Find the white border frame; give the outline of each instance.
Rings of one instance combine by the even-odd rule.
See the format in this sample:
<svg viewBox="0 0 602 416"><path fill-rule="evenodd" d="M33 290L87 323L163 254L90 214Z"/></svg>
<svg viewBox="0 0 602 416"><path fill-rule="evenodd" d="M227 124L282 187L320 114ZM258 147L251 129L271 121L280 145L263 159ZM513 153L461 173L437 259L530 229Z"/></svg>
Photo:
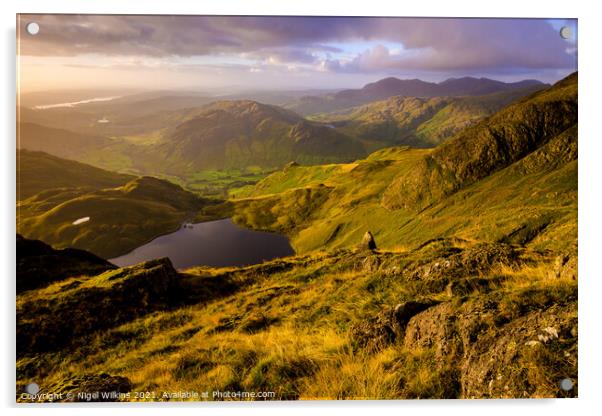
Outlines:
<svg viewBox="0 0 602 416"><path fill-rule="evenodd" d="M2 208L3 231L0 237L0 263L3 267L2 339L1 350L0 401L9 414L47 414L51 415L78 414L129 414L137 409L150 415L205 413L267 415L305 415L309 412L321 414L341 411L351 415L362 415L373 409L382 414L400 414L407 413L459 415L505 415L509 413L582 414L592 414L598 403L598 388L601 384L600 348L602 340L599 318L602 292L602 276L595 272L601 267L597 261L602 231L600 216L600 163L602 145L599 116L602 93L600 86L600 48L602 17L596 13L595 2L505 0L499 3L465 0L443 1L424 0L400 2L373 0L366 2L310 0L291 2L272 0L227 0L198 3L184 0L172 0L152 3L148 0L101 0L97 1L57 0L48 1L20 0L2 2L3 50L2 78L5 94L0 113L3 121L4 135L1 145L3 191ZM15 248L15 32L16 13L179 14L241 14L383 16L579 18L579 81L580 85L579 108L580 127L579 194L579 328L579 399L438 401L385 401L230 403L136 404L50 405L14 405L15 377L15 302L14 298Z"/></svg>

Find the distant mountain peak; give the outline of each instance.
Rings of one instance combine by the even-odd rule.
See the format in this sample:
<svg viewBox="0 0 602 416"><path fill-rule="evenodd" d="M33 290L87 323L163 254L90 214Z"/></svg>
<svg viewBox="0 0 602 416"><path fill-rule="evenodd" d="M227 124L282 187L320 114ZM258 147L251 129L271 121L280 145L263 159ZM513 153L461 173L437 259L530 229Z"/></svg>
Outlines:
<svg viewBox="0 0 602 416"><path fill-rule="evenodd" d="M546 86L542 82L535 80L526 80L515 82L506 82L485 78L477 78L469 76L454 78L450 78L438 83L421 80L416 78L404 79L393 77L388 77L366 84L361 89L348 89L323 96L305 96L287 105L286 108L294 111L299 114L307 115L344 109L386 99L393 96L418 97L424 98L462 96L477 96L512 90L532 86Z"/></svg>
<svg viewBox="0 0 602 416"><path fill-rule="evenodd" d="M469 76L466 76L462 77L452 77L445 79L445 80L438 83L440 85L444 85L448 83L459 81L479 80L489 79L487 78L482 78L484 77L478 78Z"/></svg>

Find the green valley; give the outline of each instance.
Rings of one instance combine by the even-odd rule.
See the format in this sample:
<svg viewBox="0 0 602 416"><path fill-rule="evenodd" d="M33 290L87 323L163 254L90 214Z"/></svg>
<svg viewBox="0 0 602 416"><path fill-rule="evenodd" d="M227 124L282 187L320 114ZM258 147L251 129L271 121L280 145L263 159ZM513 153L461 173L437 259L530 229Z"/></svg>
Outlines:
<svg viewBox="0 0 602 416"><path fill-rule="evenodd" d="M247 99L213 100L203 95L182 95L166 92L132 94L104 102L86 104L82 107L41 109L21 107L18 128L18 148L41 151L101 168L139 176L148 175L170 180L191 191L200 192L207 196L224 198L244 191L268 174L292 161L304 165L312 165L351 162L384 147L399 145L411 145L415 147L434 147L465 127L479 121L512 101L544 87L541 83L528 81L510 84L468 78L450 81L439 87L425 86L407 89L405 81L386 79L365 87L370 93L360 102L352 101L331 112L314 112L305 118L288 109L286 104L278 106ZM266 93L256 94L258 98L280 101ZM359 103L367 105L350 108Z"/></svg>
<svg viewBox="0 0 602 416"><path fill-rule="evenodd" d="M560 82L548 90L535 94L509 106L492 117L461 132L436 149L388 148L374 153L366 159L343 165L305 166L290 166L265 178L243 198L232 201L230 208L236 221L246 226L283 232L290 236L297 252L307 252L315 249L349 247L359 241L365 230L371 230L382 246L391 250L413 246L434 238L455 236L477 241L508 241L536 245L540 248L563 249L576 238L577 172L576 74ZM455 159L449 162L449 173L436 162L453 150ZM527 142L526 137L531 137L539 141ZM512 140L521 140L521 148Z"/></svg>

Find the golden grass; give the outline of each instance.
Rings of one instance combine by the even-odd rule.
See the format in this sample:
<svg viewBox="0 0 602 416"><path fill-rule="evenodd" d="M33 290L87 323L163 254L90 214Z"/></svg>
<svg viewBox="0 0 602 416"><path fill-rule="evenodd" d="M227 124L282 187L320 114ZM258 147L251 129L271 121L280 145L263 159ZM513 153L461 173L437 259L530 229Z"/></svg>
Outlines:
<svg viewBox="0 0 602 416"><path fill-rule="evenodd" d="M267 275L260 266L215 269L203 267L186 270L186 277L194 287L194 279L230 275L241 284L239 291L228 296L170 311L156 312L91 337L85 346L58 354L49 353L37 356L37 362L45 363L38 369L32 369L27 357L17 362L18 379L28 379L32 374L43 383L56 382L72 374L105 372L128 377L140 391L274 391L279 399L383 399L460 397L453 359L443 365L434 348L407 348L400 342L377 352L354 350L349 334L350 327L379 313L384 307L420 297L446 302L451 299L443 287L431 289L422 282L407 281L400 275L377 272L368 273L357 267L353 252L343 252L337 256L327 252L314 252L306 256L276 261L292 265ZM550 259L513 266L499 264L480 274L480 278L492 281L483 293L477 286L468 299L490 296L500 303L499 314L509 320L521 317L522 305L542 305L542 309L575 292L576 280L550 278L554 262ZM434 247L419 251L381 252L386 261L382 267L405 267L408 261L430 258L432 250L447 243L436 243ZM60 292L60 282L36 293L41 296ZM532 365L553 359L534 357ZM471 244L458 240L453 245ZM540 394L550 394L546 386ZM108 276L100 276L100 284Z"/></svg>

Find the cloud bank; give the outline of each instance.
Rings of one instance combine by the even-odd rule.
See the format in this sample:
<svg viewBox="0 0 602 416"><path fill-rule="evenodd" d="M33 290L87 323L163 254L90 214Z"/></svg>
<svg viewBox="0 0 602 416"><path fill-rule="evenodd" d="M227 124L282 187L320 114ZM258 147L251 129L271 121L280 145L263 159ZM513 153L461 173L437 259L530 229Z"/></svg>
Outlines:
<svg viewBox="0 0 602 416"><path fill-rule="evenodd" d="M34 20L40 23L41 31L37 36L22 35L21 55L46 56L76 56L86 54L117 56L179 57L236 55L252 59L277 63L315 64L329 71L366 72L395 69L448 70L472 70L515 68L538 68L557 69L574 67L576 50L572 44L572 51L548 21L540 19L471 19L316 17L169 16L152 16L36 15L23 17L21 25ZM351 43L360 41L387 42L398 43L403 50L394 53L385 46L377 44L349 59L342 59L336 56L341 50L328 43Z"/></svg>

